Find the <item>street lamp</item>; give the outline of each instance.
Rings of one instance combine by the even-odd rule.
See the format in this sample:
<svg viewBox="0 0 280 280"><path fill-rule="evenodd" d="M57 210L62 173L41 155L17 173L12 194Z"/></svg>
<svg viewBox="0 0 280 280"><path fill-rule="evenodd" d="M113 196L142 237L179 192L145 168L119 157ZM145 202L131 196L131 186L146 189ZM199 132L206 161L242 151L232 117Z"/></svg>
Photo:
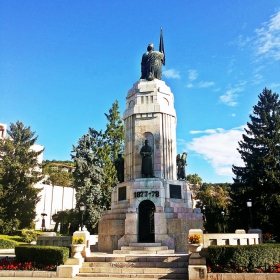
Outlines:
<svg viewBox="0 0 280 280"><path fill-rule="evenodd" d="M250 220L249 228L252 228L252 210L251 212L252 204L252 200L249 198L246 203L248 208L249 208Z"/></svg>
<svg viewBox="0 0 280 280"><path fill-rule="evenodd" d="M225 234L225 212L223 211L221 211L221 213L223 221L223 231Z"/></svg>
<svg viewBox="0 0 280 280"><path fill-rule="evenodd" d="M80 201L79 208L81 215L81 222L80 224L81 228L81 232L83 229L83 215L85 210L85 206L83 202L81 202Z"/></svg>

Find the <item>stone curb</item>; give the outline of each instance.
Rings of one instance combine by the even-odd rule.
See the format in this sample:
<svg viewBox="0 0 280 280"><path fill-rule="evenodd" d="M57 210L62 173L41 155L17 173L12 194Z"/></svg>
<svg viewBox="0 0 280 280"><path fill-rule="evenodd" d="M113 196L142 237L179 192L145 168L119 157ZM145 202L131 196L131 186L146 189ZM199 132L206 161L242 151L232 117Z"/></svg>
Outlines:
<svg viewBox="0 0 280 280"><path fill-rule="evenodd" d="M55 271L24 271L16 270L18 271L7 270L3 270L1 271L0 272L0 277L33 277L48 278L52 278L57 277L57 272Z"/></svg>
<svg viewBox="0 0 280 280"><path fill-rule="evenodd" d="M278 273L208 273L206 279L209 280L279 280L280 278L280 274Z"/></svg>
<svg viewBox="0 0 280 280"><path fill-rule="evenodd" d="M208 273L206 279L211 280L245 280L243 279L250 280L258 280L256 279L265 280L279 280L279 273L225 273ZM1 271L0 272L0 277L16 277L20 278L22 277L47 278L62 278L57 276L57 272L49 271L17 271L3 270ZM73 277L69 276L67 277L72 278Z"/></svg>

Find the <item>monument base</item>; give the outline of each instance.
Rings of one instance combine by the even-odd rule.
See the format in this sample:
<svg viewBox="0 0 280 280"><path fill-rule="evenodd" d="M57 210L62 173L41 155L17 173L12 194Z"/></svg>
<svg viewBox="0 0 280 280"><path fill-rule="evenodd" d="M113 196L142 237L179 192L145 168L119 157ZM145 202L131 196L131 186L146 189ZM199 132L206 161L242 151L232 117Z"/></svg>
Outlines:
<svg viewBox="0 0 280 280"><path fill-rule="evenodd" d="M192 209L191 193L188 186L184 180L170 180L155 178L141 178L136 180L120 183L113 189L111 209L104 212L98 226L98 251L107 252L111 252L124 246L129 246L130 243L160 243L170 249L175 249L176 252L188 252L187 238L190 228L203 228L203 218L200 209Z"/></svg>

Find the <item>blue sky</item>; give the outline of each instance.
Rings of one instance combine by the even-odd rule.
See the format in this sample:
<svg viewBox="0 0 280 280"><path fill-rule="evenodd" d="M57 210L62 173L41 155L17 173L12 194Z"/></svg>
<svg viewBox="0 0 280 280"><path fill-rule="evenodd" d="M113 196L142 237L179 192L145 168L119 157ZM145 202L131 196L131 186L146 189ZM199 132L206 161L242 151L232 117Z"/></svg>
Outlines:
<svg viewBox="0 0 280 280"><path fill-rule="evenodd" d="M153 1L111 0L95 1L51 0L47 1L15 0L8 1L0 0L0 123L9 124L18 120L28 126L39 135L38 144L45 146L44 159L69 160L72 147L82 135L86 134L89 128L104 129L106 122L105 116L114 101L118 99L121 112L125 111L125 99L127 92L140 77L140 65L141 57L149 43L153 43L158 49L160 26L163 30L166 59L166 65L163 69L163 79L173 92L178 121L177 128L178 153L188 152L186 174L197 174L206 182L232 182L231 164L243 165L240 156L236 150L252 108L258 102L258 94L266 87L280 94L280 1L268 0L241 0Z"/></svg>

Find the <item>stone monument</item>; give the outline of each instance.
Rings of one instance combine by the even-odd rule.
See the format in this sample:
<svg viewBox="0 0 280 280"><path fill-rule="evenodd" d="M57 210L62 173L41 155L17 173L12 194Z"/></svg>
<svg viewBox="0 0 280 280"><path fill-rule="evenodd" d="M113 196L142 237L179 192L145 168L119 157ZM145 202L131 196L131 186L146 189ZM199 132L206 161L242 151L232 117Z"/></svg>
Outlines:
<svg viewBox="0 0 280 280"><path fill-rule="evenodd" d="M174 96L170 89L161 78L161 66L165 60L162 33L161 31L160 46L160 51L146 60L144 66L142 57L141 70L142 76L127 93L126 100L126 109L124 113L125 137L124 168L124 181L119 183L113 190L111 200L111 209L104 212L98 226L98 251L110 252L133 243L159 243L178 252L187 251L187 238L189 230L193 228L203 228L203 219L200 209L192 209L191 192L183 177L185 173L181 170L178 174L176 158L177 154L176 145L176 113L174 107ZM154 61L160 58L161 63ZM155 72L154 64L157 68ZM179 173L181 177L177 179Z"/></svg>

